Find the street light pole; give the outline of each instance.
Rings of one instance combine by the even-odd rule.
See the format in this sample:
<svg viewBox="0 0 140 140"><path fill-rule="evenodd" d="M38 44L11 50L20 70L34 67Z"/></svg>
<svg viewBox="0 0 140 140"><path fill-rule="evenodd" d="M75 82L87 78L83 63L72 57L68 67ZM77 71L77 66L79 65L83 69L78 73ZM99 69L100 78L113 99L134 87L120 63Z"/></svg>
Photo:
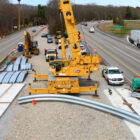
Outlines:
<svg viewBox="0 0 140 140"><path fill-rule="evenodd" d="M20 1L22 0L18 0L19 3L18 8L18 29L20 32Z"/></svg>

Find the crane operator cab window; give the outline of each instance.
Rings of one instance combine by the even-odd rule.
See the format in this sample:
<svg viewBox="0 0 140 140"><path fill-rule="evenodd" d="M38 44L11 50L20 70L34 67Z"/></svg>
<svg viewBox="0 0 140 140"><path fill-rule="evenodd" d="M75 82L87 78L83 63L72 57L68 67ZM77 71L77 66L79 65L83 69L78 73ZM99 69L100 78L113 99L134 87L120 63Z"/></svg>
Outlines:
<svg viewBox="0 0 140 140"><path fill-rule="evenodd" d="M58 61L56 62L51 62L51 64L50 64L52 68L56 70L56 72L57 72L61 71L63 67L66 67L70 64L67 62Z"/></svg>

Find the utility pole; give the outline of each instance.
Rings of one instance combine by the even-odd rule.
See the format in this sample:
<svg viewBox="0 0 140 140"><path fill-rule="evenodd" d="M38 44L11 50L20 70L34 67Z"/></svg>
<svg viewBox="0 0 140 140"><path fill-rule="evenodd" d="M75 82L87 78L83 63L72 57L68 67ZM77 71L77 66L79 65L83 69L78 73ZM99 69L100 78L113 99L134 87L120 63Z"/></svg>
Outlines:
<svg viewBox="0 0 140 140"><path fill-rule="evenodd" d="M18 29L20 32L20 1L22 0L18 0L19 4L18 5Z"/></svg>

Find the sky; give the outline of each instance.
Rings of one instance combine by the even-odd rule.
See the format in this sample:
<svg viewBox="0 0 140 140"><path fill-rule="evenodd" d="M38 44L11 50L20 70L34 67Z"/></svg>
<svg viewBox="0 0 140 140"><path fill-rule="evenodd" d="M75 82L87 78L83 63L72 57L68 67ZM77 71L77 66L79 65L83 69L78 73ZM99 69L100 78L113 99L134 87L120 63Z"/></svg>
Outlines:
<svg viewBox="0 0 140 140"><path fill-rule="evenodd" d="M122 6L132 6L134 7L139 6L140 8L140 0L73 0L71 1L77 4L87 4L94 3L98 5L107 5ZM40 4L42 5L46 5L49 0L21 0L21 4L36 5ZM8 0L13 3L17 3L17 0Z"/></svg>

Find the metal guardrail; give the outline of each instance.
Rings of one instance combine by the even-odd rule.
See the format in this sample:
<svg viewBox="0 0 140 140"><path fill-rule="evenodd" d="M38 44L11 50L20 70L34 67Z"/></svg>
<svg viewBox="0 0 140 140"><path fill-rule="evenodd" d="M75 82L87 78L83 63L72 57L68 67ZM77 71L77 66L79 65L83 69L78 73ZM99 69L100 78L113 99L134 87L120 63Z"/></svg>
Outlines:
<svg viewBox="0 0 140 140"><path fill-rule="evenodd" d="M66 95L59 95L47 94L43 95L45 94L41 94L37 95L34 95L26 96L18 98L19 104L23 104L31 102L34 100L35 101L40 101L38 102L45 101L54 101L65 102L72 103L88 107L96 109L103 112L109 113L116 116L117 117L124 119L138 125L140 125L140 116L136 114L132 113L122 109L107 105L100 103L96 101L91 100L77 97Z"/></svg>

